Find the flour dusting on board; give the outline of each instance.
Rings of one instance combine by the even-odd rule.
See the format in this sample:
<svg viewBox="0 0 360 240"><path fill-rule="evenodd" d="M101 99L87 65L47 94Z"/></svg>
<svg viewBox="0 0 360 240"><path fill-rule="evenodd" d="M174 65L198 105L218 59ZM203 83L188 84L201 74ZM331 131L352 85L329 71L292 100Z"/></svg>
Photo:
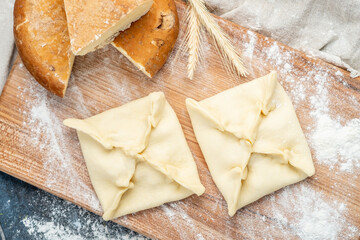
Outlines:
<svg viewBox="0 0 360 240"><path fill-rule="evenodd" d="M326 87L329 76L325 73L322 75L318 75L312 74L318 84L316 88L317 95L311 96L310 101L314 109L311 114L316 120L315 130L311 136L311 140L316 151L316 157L321 164L326 164L332 169L336 166L340 165L340 170L350 173L354 173L355 169L360 169L360 118L354 118L342 124L342 120L341 117L334 118L330 115L329 102L329 93Z"/></svg>
<svg viewBox="0 0 360 240"><path fill-rule="evenodd" d="M330 83L334 81L338 82L345 86L349 85L343 80L343 76L341 72L337 71L334 76L320 66L314 66L314 69L310 70L305 77L299 78L292 77L292 74L296 75L301 72L291 64L295 54L279 47L276 42L268 48L264 49L264 58L274 65L278 67L279 79L287 83L285 88L290 95L296 108L300 104L304 104L307 100L311 105L312 110L310 113L314 123L314 128L309 131L310 147L314 148L317 160L319 164L327 165L331 170L338 166L340 171L352 173L356 170L360 169L360 134L360 112L356 113L358 117L345 121L342 116L333 116L331 109L337 107L331 105L329 89ZM352 96L338 96L343 102L356 102ZM307 96L307 91L310 86L314 91L312 95Z"/></svg>
<svg viewBox="0 0 360 240"><path fill-rule="evenodd" d="M169 219L171 224L181 237L181 239L189 239L193 237L197 240L203 240L204 238L202 234L200 233L199 229L195 224L193 220L189 216L183 208L184 203L180 201L179 201L168 204L160 206L164 211L166 215ZM191 234L189 234L189 231L184 231L183 226L177 224L177 221L180 219L184 220L188 230L190 230Z"/></svg>
<svg viewBox="0 0 360 240"><path fill-rule="evenodd" d="M270 196L271 208L274 219L278 222L280 228L291 228L302 239L314 239L314 240L346 238L355 238L358 230L357 228L346 222L345 216L347 211L346 204L336 201L324 201L324 195L310 187L305 183L285 188L278 194L273 194ZM295 216L295 218L290 220L285 216Z"/></svg>
<svg viewBox="0 0 360 240"><path fill-rule="evenodd" d="M344 116L338 116L332 111L338 107L333 106L331 100L330 82L338 82L345 86L350 86L344 81L342 72L336 71L335 76L330 74L328 69L315 65L303 78L294 78L293 75L301 75L302 70L293 65L295 54L274 43L267 48L263 49L263 58L275 66L279 74L279 80L289 94L297 110L300 104L310 104L310 116L313 122L313 126L305 131L310 146L315 152L315 163L327 166L330 174L340 175L346 173L352 173L353 181L358 181L360 166L360 111L355 114L355 118L344 120ZM280 207L273 204L272 209L273 216L279 223L283 227L291 228L294 233L302 239L319 239L357 238L360 230L346 220L348 213L345 199L335 200L326 199L322 193L314 190L306 182L285 188L279 193L271 194L271 203L280 203ZM345 103L350 102L359 105L353 96L337 96ZM297 217L290 220L285 217L295 215ZM329 186L333 189L338 186Z"/></svg>
<svg viewBox="0 0 360 240"><path fill-rule="evenodd" d="M254 52L255 45L257 40L257 38L254 32L250 30L248 30L247 33L248 38L248 42L245 42L244 44L245 52L244 50L243 55L251 59L252 59Z"/></svg>
<svg viewBox="0 0 360 240"><path fill-rule="evenodd" d="M43 166L49 172L45 179L45 182L48 188L56 189L59 182L65 181L66 191L80 193L82 197L86 200L92 209L97 211L101 209L99 202L93 190L88 187L81 179L78 174L73 165L72 158L68 150L67 139L68 136L64 133L62 121L59 119L54 110L56 105L55 96L49 97L49 93L44 89L40 89L34 86L31 81L28 81L28 86L23 89L19 88L20 93L18 97L22 98L25 92L33 98L23 100L27 106L28 112L22 112L26 116L23 125L27 125L31 130L31 142L23 142L22 145L25 146L33 145L32 148L35 149L44 154L41 159ZM83 112L85 111L84 105L80 102L77 110ZM35 81L33 78L29 80Z"/></svg>

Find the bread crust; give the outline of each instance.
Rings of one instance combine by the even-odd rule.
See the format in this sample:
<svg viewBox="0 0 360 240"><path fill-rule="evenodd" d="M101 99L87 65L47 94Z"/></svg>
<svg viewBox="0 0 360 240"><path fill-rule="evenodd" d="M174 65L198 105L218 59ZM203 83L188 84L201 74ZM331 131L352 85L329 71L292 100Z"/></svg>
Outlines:
<svg viewBox="0 0 360 240"><path fill-rule="evenodd" d="M127 22L126 20L128 16L136 15L136 20L147 13L153 1L151 0L64 0L66 14L71 42L71 50L76 55L82 55L100 48L109 43L111 43L114 38L114 34L129 27L132 21ZM115 27L121 22L126 22L126 25L121 28ZM143 7L143 9L139 13L140 15L133 13Z"/></svg>
<svg viewBox="0 0 360 240"><path fill-rule="evenodd" d="M67 26L63 0L16 0L14 8L14 29L15 42L20 56L25 66L34 78L45 88L51 92L61 97L64 97L73 64L74 57L70 50L70 41Z"/></svg>
<svg viewBox="0 0 360 240"><path fill-rule="evenodd" d="M149 12L140 19L132 24L130 28L120 33L115 39L112 44L135 64L141 70L148 76L152 77L162 68L171 52L176 42L179 31L179 22L175 2L172 0L155 0Z"/></svg>

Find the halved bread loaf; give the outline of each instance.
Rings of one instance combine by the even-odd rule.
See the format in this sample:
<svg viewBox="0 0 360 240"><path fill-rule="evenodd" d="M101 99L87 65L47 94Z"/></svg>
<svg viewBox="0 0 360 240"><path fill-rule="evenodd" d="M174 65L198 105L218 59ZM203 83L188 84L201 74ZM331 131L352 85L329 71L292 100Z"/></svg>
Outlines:
<svg viewBox="0 0 360 240"><path fill-rule="evenodd" d="M70 38L72 52L76 55L84 55L89 52L93 51L111 42L119 32L128 28L131 23L135 21L148 12L154 0L64 0Z"/></svg>
<svg viewBox="0 0 360 240"><path fill-rule="evenodd" d="M67 19L63 0L16 0L14 11L14 33L19 54L25 66L37 81L49 91L59 96L64 97L74 60L74 54L72 53L69 33ZM132 24L130 28L120 34L113 44L139 68L148 76L152 77L164 64L175 44L179 30L179 23L175 3L171 0L156 0L147 15ZM78 22L79 30L88 36L95 36L91 44L79 50L76 54L82 54L98 43L100 38L95 32L103 29L102 39L108 39L94 48L98 48L113 38L108 36L112 28L100 27L93 30L78 17L87 15L78 8L79 13L77 17L73 14ZM147 12L143 8L149 8L153 0L139 0L137 1L125 1L125 3L133 2L131 16L122 16L125 22L134 20L134 16L140 17L139 12ZM109 7L110 2L116 2L108 0L95 1L91 0L86 3L102 6L98 7L104 14L106 8L112 16L117 15L111 11L121 11ZM100 13L104 16L102 23L110 22L109 18L116 22L113 18ZM78 43L82 42L83 37L76 39ZM78 4L84 4L83 0L77 0ZM84 11L91 11L88 5ZM74 0L64 0L69 3ZM98 26L93 19L92 23ZM107 26L111 24L102 24Z"/></svg>
<svg viewBox="0 0 360 240"><path fill-rule="evenodd" d="M179 31L179 23L176 6L173 0L155 0L149 12L140 19L132 24L130 28L120 33L115 39L112 44L138 68L151 79L162 67L165 63L175 44Z"/></svg>
<svg viewBox="0 0 360 240"><path fill-rule="evenodd" d="M15 40L19 54L24 64L31 74L40 84L51 92L61 97L64 97L73 64L74 57L70 49L70 41L67 26L63 0L16 0L14 8L14 30Z"/></svg>

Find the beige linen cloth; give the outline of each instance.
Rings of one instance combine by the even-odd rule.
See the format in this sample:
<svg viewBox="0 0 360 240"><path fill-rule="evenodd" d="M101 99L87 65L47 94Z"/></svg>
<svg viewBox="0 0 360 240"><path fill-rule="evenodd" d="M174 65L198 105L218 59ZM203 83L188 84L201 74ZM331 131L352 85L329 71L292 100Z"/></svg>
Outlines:
<svg viewBox="0 0 360 240"><path fill-rule="evenodd" d="M288 45L306 52L350 71L352 77L359 76L360 66L360 0L346 0L342 1L330 0L303 0L301 1L289 0L206 0L208 7L214 10L214 13L255 31L275 39ZM14 0L0 0L0 94L7 78L9 71L14 46L12 28L13 23L12 15Z"/></svg>
<svg viewBox="0 0 360 240"><path fill-rule="evenodd" d="M360 66L360 0L345 0L341 1L331 0L303 0L299 1L291 0L206 0L208 7L213 10L215 14L262 34L268 36L293 47L338 66L347 69L353 78L359 76Z"/></svg>
<svg viewBox="0 0 360 240"><path fill-rule="evenodd" d="M12 57L14 49L14 40L12 28L13 24L13 7L15 0L0 0L0 95L1 95L2 90L10 70Z"/></svg>

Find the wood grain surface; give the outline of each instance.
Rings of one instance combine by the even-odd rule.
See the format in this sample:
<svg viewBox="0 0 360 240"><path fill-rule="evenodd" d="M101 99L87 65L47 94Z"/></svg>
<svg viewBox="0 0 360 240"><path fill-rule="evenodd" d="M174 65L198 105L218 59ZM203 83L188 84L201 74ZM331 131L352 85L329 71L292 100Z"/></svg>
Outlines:
<svg viewBox="0 0 360 240"><path fill-rule="evenodd" d="M109 46L87 55L76 58L72 76L66 96L62 99L47 92L32 78L22 64L20 58L16 60L0 100L0 170L100 215L102 212L90 181L75 131L62 126L62 121L68 117L85 118L149 94L154 91L163 91L177 114L197 164L201 180L207 191L200 197L192 196L184 200L116 219L115 222L152 238L161 239L299 239L302 233L293 223L299 217L280 201L280 196L297 191L300 195L303 186L332 203L337 202L346 203L346 214L342 215L342 226L352 226L360 230L360 187L359 168L352 172L340 171L340 165L329 166L318 160L314 147L310 139L315 124L313 114L314 108L311 96L320 96L316 76L324 76L327 81L322 87L327 90L329 111L332 116L339 116L343 122L360 116L360 79L351 79L347 72L319 60L310 58L304 54L225 20L218 18L219 23L232 38L238 50L244 53L243 60L250 73L249 77L242 79L235 79L226 73L210 39L203 43L205 57L193 80L186 79L186 51L183 44L185 26L184 21L184 4L178 1L181 31L175 49L164 68L152 79L147 78L113 48ZM185 98L189 97L200 100L247 81L266 74L271 70L278 70L279 80L294 102L299 120L308 140L314 159L316 175L302 182L263 198L237 212L232 219L227 214L226 203L214 184L195 138L185 106ZM338 235L345 240L351 236L357 239L360 235L351 235L345 230ZM287 222L279 222L275 216L278 212L287 218Z"/></svg>

